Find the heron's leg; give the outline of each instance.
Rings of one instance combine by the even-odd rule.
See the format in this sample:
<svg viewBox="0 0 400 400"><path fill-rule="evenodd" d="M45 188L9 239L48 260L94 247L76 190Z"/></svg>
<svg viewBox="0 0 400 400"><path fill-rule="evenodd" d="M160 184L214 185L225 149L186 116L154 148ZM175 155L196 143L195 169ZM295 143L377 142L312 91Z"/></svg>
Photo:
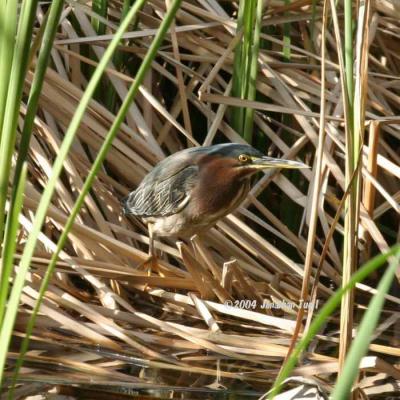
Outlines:
<svg viewBox="0 0 400 400"><path fill-rule="evenodd" d="M148 225L149 239L149 257L153 257L156 256L156 251L154 245L154 233L153 226L150 222Z"/></svg>
<svg viewBox="0 0 400 400"><path fill-rule="evenodd" d="M149 240L149 263L148 261L149 267L148 272L150 276L152 272L152 271L157 270L158 264L158 260L157 251L154 245L154 229L153 225L150 223L148 224Z"/></svg>
<svg viewBox="0 0 400 400"><path fill-rule="evenodd" d="M150 276L152 272L153 271L157 269L157 255L156 250L154 244L154 233L153 226L150 222L148 225L149 239L149 244L148 257L138 268L143 269L148 272Z"/></svg>

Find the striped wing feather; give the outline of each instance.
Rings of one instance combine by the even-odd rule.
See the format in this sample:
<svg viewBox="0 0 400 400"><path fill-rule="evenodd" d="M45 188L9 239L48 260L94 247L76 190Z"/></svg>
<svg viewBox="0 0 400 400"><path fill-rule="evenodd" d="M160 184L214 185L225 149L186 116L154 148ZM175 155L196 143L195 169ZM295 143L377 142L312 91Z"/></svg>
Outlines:
<svg viewBox="0 0 400 400"><path fill-rule="evenodd" d="M143 181L136 190L131 193L123 201L125 213L145 217L149 217L166 216L178 213L185 207L190 199L190 195L195 183L198 172L197 166L188 166L175 174L164 179L160 179L160 176L149 174Z"/></svg>

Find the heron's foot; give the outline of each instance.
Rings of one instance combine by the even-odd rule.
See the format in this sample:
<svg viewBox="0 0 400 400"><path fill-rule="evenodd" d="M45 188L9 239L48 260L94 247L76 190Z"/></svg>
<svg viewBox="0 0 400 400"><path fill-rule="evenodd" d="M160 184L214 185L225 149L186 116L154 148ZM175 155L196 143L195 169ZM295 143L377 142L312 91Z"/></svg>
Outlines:
<svg viewBox="0 0 400 400"><path fill-rule="evenodd" d="M158 270L158 257L155 255L149 255L147 259L138 266L138 269L147 272L148 276L152 276L151 275L153 272Z"/></svg>

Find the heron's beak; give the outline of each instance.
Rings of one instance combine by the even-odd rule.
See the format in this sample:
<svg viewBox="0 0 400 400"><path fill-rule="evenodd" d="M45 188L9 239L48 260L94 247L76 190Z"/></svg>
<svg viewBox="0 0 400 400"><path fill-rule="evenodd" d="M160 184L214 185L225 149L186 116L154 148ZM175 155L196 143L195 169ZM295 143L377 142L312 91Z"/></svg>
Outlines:
<svg viewBox="0 0 400 400"><path fill-rule="evenodd" d="M310 168L309 166L303 163L291 160L288 160L264 156L259 158L253 158L251 166L257 169L280 168L293 169L297 169Z"/></svg>

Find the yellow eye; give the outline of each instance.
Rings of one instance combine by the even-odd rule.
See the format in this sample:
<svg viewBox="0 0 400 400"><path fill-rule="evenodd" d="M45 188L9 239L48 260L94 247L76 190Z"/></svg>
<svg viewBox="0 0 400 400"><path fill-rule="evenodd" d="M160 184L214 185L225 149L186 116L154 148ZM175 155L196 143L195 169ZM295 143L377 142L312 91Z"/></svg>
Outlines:
<svg viewBox="0 0 400 400"><path fill-rule="evenodd" d="M240 156L239 154L238 160L242 163L244 163L249 161L249 157L247 155L243 154L241 154Z"/></svg>

